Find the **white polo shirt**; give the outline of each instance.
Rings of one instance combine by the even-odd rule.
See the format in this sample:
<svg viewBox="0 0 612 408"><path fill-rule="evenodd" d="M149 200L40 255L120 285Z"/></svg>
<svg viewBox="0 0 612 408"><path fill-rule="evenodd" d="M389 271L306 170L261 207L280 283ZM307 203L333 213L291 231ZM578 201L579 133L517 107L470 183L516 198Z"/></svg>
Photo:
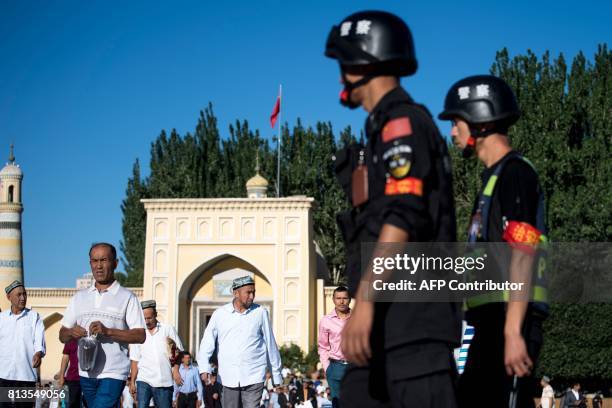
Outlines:
<svg viewBox="0 0 612 408"><path fill-rule="evenodd" d="M174 327L158 322L153 334L146 328L146 341L142 344L134 344L130 345L130 359L138 362L138 368L137 381L145 382L152 387L169 387L173 386L172 368L170 364L169 357L167 350L167 338L172 339L175 343L178 350L183 351L183 345Z"/></svg>
<svg viewBox="0 0 612 408"><path fill-rule="evenodd" d="M91 323L95 321L99 321L108 328L123 330L141 328L145 328L144 316L139 302L136 295L115 281L110 287L100 293L93 284L90 288L78 291L71 300L64 314L62 325L67 328L72 328L77 324L88 331ZM130 361L128 357L128 344L115 342L107 338L98 337L101 346L98 351L96 361L92 370L88 371L82 371L79 366L79 376L93 378L111 378L125 381L129 373Z"/></svg>
<svg viewBox="0 0 612 408"><path fill-rule="evenodd" d="M40 351L44 357L46 351L45 347L44 330L44 326L43 321L38 313L30 309L26 308L18 315L12 313L11 308L0 313L0 378L6 380L35 382L37 377L36 374L36 369L32 368L32 360L35 353Z"/></svg>

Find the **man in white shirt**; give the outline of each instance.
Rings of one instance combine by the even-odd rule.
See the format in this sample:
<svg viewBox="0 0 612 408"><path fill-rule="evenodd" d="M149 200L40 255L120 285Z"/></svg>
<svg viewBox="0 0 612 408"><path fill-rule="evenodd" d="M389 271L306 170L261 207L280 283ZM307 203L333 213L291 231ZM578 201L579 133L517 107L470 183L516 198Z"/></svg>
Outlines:
<svg viewBox="0 0 612 408"><path fill-rule="evenodd" d="M283 379L287 377L291 374L291 369L289 369L286 365L282 368L281 372Z"/></svg>
<svg viewBox="0 0 612 408"><path fill-rule="evenodd" d="M540 408L554 408L554 391L550 383L550 378L547 376L543 376L540 383L543 388L542 395L540 401Z"/></svg>
<svg viewBox="0 0 612 408"><path fill-rule="evenodd" d="M114 272L118 264L116 249L109 243L97 243L92 245L89 254L91 268L95 283L89 288L78 291L71 300L64 314L59 335L60 342L66 343L73 339L80 339L86 336L95 336L99 344L96 358L87 372L79 367L79 372L82 391L88 406L97 408L117 406L124 388L126 379L129 373L130 363L128 356L128 344L143 343L146 339L144 318L138 299L132 292L122 287L114 278ZM79 357L80 365L84 362Z"/></svg>
<svg viewBox="0 0 612 408"><path fill-rule="evenodd" d="M138 407L146 407L152 396L155 406L162 408L171 408L173 396L173 381L181 382L178 366L175 356L170 354L168 339L172 340L178 350L183 351L183 345L174 327L157 321L156 301L150 300L141 302L146 326L146 341L142 344L135 344L130 346L131 373L130 391L137 394Z"/></svg>
<svg viewBox="0 0 612 408"><path fill-rule="evenodd" d="M14 281L4 289L11 305L9 309L0 313L0 387L14 388L19 387L33 387L37 379L36 370L40 365L46 351L43 321L38 313L26 307L27 293L21 281Z"/></svg>
<svg viewBox="0 0 612 408"><path fill-rule="evenodd" d="M258 408L262 397L266 369L269 361L273 382L278 385L282 382L280 356L266 309L254 303L255 291L254 280L250 275L234 279L232 286L234 298L232 302L217 309L213 314L205 330L197 358L202 379L206 383L211 370L209 361L218 342L219 382L223 384L222 407L239 407L241 402L243 408Z"/></svg>

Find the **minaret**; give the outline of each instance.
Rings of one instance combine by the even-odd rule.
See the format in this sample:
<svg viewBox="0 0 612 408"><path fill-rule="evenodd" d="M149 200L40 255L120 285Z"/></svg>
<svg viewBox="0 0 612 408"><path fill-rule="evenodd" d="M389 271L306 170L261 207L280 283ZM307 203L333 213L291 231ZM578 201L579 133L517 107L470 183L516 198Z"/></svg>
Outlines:
<svg viewBox="0 0 612 408"><path fill-rule="evenodd" d="M19 166L15 162L13 147L11 144L8 163L0 171L0 292L0 309L7 310L9 304L3 289L15 280L23 281L22 245L21 234L21 215L23 208L21 201L21 189L23 174Z"/></svg>
<svg viewBox="0 0 612 408"><path fill-rule="evenodd" d="M248 198L267 198L268 181L263 177L259 173L259 151L257 151L256 158L256 168L255 166L256 175L248 180L246 184L247 194Z"/></svg>

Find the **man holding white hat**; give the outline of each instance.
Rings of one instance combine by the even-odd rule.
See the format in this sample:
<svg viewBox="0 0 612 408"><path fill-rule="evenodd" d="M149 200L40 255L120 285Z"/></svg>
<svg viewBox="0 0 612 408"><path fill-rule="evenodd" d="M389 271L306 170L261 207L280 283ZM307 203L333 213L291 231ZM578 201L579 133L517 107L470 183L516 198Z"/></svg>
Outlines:
<svg viewBox="0 0 612 408"><path fill-rule="evenodd" d="M258 408L262 397L266 369L269 361L273 382L278 386L282 381L280 356L271 326L268 311L259 305L254 303L255 291L254 279L250 276L245 276L232 280L233 301L221 307L214 312L209 323L206 327L197 357L201 378L206 384L211 371L209 360L213 354L218 343L219 381L223 386L222 407L238 407L241 403L243 408Z"/></svg>

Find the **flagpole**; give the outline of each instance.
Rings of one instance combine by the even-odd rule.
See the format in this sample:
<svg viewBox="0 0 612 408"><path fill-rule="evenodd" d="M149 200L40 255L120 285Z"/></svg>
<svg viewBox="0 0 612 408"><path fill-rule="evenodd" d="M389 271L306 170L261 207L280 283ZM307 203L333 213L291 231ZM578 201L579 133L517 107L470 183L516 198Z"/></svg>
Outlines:
<svg viewBox="0 0 612 408"><path fill-rule="evenodd" d="M280 196L280 176L281 154L281 150L282 128L282 109L283 111L282 102L282 83L279 86L279 123L277 145L277 183L276 195L278 199Z"/></svg>

